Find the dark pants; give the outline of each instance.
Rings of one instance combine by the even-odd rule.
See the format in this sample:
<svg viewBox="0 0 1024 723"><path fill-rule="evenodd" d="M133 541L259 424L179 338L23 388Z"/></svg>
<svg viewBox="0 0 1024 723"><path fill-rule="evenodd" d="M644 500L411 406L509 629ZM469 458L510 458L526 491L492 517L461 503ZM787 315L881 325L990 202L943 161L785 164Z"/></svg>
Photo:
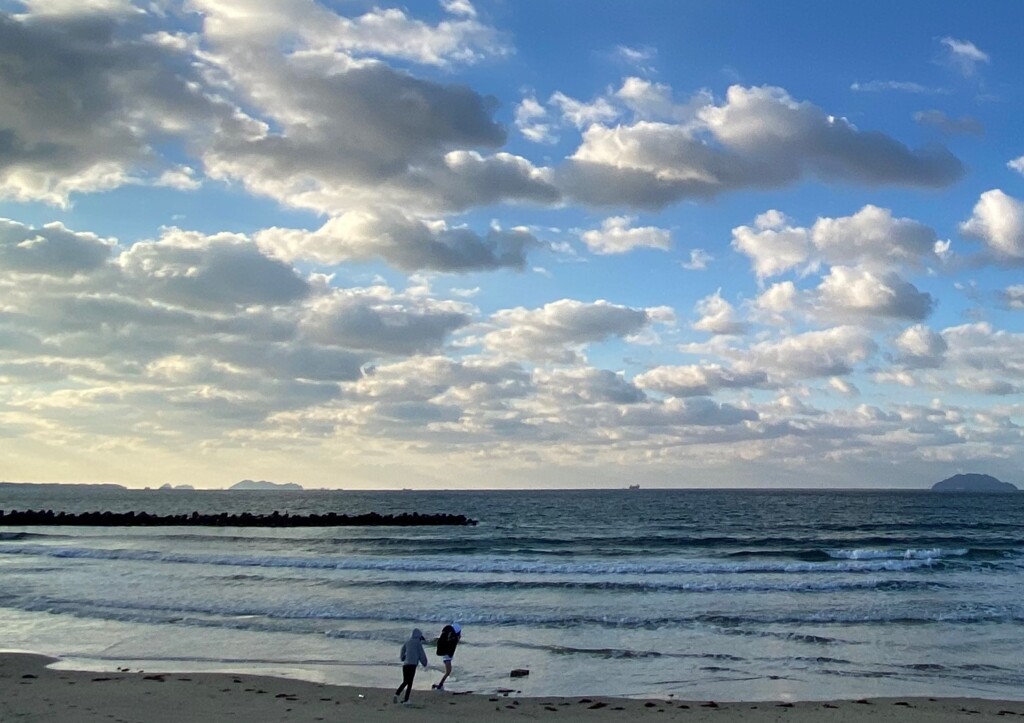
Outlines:
<svg viewBox="0 0 1024 723"><path fill-rule="evenodd" d="M413 665L402 665L403 678L403 682L395 692L396 696L400 695L404 689L405 693L404 701L408 701L410 696L417 667L414 663Z"/></svg>

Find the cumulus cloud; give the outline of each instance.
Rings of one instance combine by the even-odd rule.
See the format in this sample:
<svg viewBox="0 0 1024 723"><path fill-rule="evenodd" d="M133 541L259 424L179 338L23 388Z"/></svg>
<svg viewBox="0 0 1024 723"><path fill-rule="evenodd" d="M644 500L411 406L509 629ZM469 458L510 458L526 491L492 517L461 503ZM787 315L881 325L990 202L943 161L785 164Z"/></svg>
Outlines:
<svg viewBox="0 0 1024 723"><path fill-rule="evenodd" d="M570 299L562 299L536 309L517 308L501 311L491 317L491 324L498 328L485 334L481 340L484 347L490 351L515 357L560 362L571 362L580 359L579 349L588 344L614 337L627 337L638 333L654 321L658 312L618 305L602 300L588 303Z"/></svg>
<svg viewBox="0 0 1024 723"><path fill-rule="evenodd" d="M1024 155L1012 160L1007 163L1007 167L1024 175Z"/></svg>
<svg viewBox="0 0 1024 723"><path fill-rule="evenodd" d="M137 13L111 13L114 3L78 4L78 11L72 11L70 3L30 4L28 15L0 15L0 198L67 205L72 194L105 191L133 181L133 171L160 166L150 142L162 133L180 133L184 129L207 130L230 116L229 108L203 92L200 79L188 55L146 33L146 18Z"/></svg>
<svg viewBox="0 0 1024 723"><path fill-rule="evenodd" d="M216 308L290 304L311 292L308 283L296 274L292 267L263 255L251 241L240 235L223 233L212 236L171 228L166 231L159 241L137 243L122 253L117 261L125 277L143 285L155 297L171 303L183 303L204 308Z"/></svg>
<svg viewBox="0 0 1024 723"><path fill-rule="evenodd" d="M844 119L831 116L810 103L794 101L782 88L731 86L722 105L709 104L699 110L695 123L677 124L644 121L609 128L596 122L584 131L582 143L561 175L566 190L579 200L600 205L615 203L656 208L682 198L709 197L740 188L773 188L793 183L808 175L827 181L938 187L947 185L963 175L962 163L940 146L913 150L882 133L862 131Z"/></svg>
<svg viewBox="0 0 1024 723"><path fill-rule="evenodd" d="M998 189L983 192L973 210L972 217L960 225L961 232L984 242L997 258L1014 262L1024 261L1024 203Z"/></svg>
<svg viewBox="0 0 1024 723"><path fill-rule="evenodd" d="M948 345L942 336L926 326L918 324L905 329L894 341L894 345L898 352L898 361L910 367L919 368L935 367L940 366Z"/></svg>
<svg viewBox="0 0 1024 723"><path fill-rule="evenodd" d="M635 404L643 401L647 398L644 393L636 384L625 379L623 375L607 370L588 367L536 370L532 378L540 391L560 400L562 404L582 405L607 404Z"/></svg>
<svg viewBox="0 0 1024 723"><path fill-rule="evenodd" d="M752 303L755 317L765 323L780 324L785 322L786 316L797 308L800 298L800 293L792 281L786 281L773 284L763 291Z"/></svg>
<svg viewBox="0 0 1024 723"><path fill-rule="evenodd" d="M589 103L577 100L561 92L555 92L548 102L560 111L562 120L578 128L582 128L594 123L599 123L613 120L619 115L619 111L615 108L605 99L600 97Z"/></svg>
<svg viewBox="0 0 1024 723"><path fill-rule="evenodd" d="M608 217L603 221L599 230L589 230L581 233L580 237L593 253L605 255L627 253L638 248L651 248L667 250L671 247L671 234L669 230L651 226L633 227L636 218L630 216Z"/></svg>
<svg viewBox="0 0 1024 723"><path fill-rule="evenodd" d="M868 204L852 216L832 218L821 217L809 228L791 226L785 216L774 209L758 216L753 226L741 226L733 229L733 247L752 259L754 269L759 278L765 278L804 266L813 266L817 263L840 264L857 264L873 270L883 270L902 265L917 265L923 260L935 255L937 239L933 229L912 219L893 217L891 211Z"/></svg>
<svg viewBox="0 0 1024 723"><path fill-rule="evenodd" d="M525 267L527 252L541 243L527 230L492 228L482 235L466 227L451 228L443 221L426 221L406 216L398 212L381 210L377 212L353 211L331 219L316 231L275 228L260 231L254 236L258 245L273 255L291 261L306 259L333 265L348 261L365 261L378 258L404 271L434 271L458 273L506 268L521 270Z"/></svg>
<svg viewBox="0 0 1024 723"><path fill-rule="evenodd" d="M1007 287L1001 294L1003 302L1009 308L1017 310L1024 310L1024 285L1017 284Z"/></svg>
<svg viewBox="0 0 1024 723"><path fill-rule="evenodd" d="M745 370L765 370L775 378L790 379L841 376L851 373L856 365L870 359L877 351L878 347L866 330L852 326L840 326L825 330L804 332L778 341L761 342L753 345L741 355L737 368Z"/></svg>
<svg viewBox="0 0 1024 723"><path fill-rule="evenodd" d="M50 223L38 229L7 219L0 218L0 273L12 272L66 277L97 270L107 262L116 244L114 240L101 238L95 234L75 232L68 229L61 223Z"/></svg>
<svg viewBox="0 0 1024 723"><path fill-rule="evenodd" d="M707 365L663 366L654 368L637 376L634 382L642 389L659 392L678 397L710 396L723 389L740 389L766 386L768 382L767 374L762 371L753 371L741 372L714 364Z"/></svg>
<svg viewBox="0 0 1024 723"><path fill-rule="evenodd" d="M721 296L721 288L713 294L699 300L695 306L695 311L701 316L693 325L694 329L717 335L736 335L745 333L748 327L747 323L737 319L734 307Z"/></svg>
<svg viewBox="0 0 1024 723"><path fill-rule="evenodd" d="M876 274L868 270L834 265L818 287L818 299L827 314L842 317L864 315L896 319L922 320L929 315L936 302L930 294L920 291L912 284L902 279L895 273Z"/></svg>
<svg viewBox="0 0 1024 723"><path fill-rule="evenodd" d="M516 108L514 120L516 126L524 137L536 143L552 144L558 141L554 125L550 122L547 110L531 95L523 99Z"/></svg>
<svg viewBox="0 0 1024 723"><path fill-rule="evenodd" d="M761 215L753 227L747 226L736 227L732 231L732 247L752 259L755 272L759 278L767 278L798 267L808 262L812 247L809 233L807 229L785 225L784 215L777 211L771 211Z"/></svg>

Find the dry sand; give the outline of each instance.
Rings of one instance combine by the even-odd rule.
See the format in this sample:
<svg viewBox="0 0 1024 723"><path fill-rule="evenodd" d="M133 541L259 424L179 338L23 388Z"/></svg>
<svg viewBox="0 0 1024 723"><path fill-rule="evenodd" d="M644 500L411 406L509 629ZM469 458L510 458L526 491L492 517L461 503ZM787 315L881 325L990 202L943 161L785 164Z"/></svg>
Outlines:
<svg viewBox="0 0 1024 723"><path fill-rule="evenodd" d="M324 685L302 681L242 674L150 674L140 671L106 673L54 670L45 667L53 659L21 653L0 654L0 722L58 723L160 723L242 721L248 723L420 721L508 721L539 720L599 723L606 721L742 721L761 722L776 721L895 722L1012 720L1024 714L1024 702L949 698L900 698L798 703L681 701L672 699L635 700L596 697L546 698L518 698L511 694L456 694L417 689L409 706L393 704L391 690ZM401 675L396 666L396 686Z"/></svg>

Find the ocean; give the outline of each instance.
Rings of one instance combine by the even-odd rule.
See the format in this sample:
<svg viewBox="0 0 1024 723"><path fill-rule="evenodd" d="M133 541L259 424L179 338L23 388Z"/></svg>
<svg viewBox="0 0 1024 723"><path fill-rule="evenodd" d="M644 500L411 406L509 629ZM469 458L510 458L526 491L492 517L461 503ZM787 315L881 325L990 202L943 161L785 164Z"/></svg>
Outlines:
<svg viewBox="0 0 1024 723"><path fill-rule="evenodd" d="M226 528L0 528L0 647L59 655L67 667L106 670L121 666L152 671L250 671L336 683L393 687L399 683L398 650L414 625L433 638L447 622L459 622L464 630L449 690L487 692L506 687L524 695L594 694L728 700L801 699L902 695L1024 698L1024 496L891 491L622 490L586 491L228 492L0 488L0 509L111 510L165 514L189 512L451 512L479 519L476 527L254 529ZM420 689L441 677L433 654L430 669L416 678ZM509 678L513 668L529 668L529 677Z"/></svg>

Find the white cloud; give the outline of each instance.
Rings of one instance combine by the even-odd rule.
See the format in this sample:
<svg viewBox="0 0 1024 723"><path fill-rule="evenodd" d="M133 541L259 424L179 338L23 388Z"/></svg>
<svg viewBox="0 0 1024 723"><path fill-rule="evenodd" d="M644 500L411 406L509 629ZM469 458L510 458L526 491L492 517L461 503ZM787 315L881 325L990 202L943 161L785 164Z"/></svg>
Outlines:
<svg viewBox="0 0 1024 723"><path fill-rule="evenodd" d="M613 120L618 117L619 113L608 101L600 97L589 103L583 102L568 96L561 92L556 92L551 96L549 103L555 106L560 110L563 120L581 129L592 124Z"/></svg>
<svg viewBox="0 0 1024 723"><path fill-rule="evenodd" d="M865 330L851 326L840 326L824 330L806 332L788 337L779 341L769 341L757 343L738 355L741 362L736 365L739 370L764 370L774 377L784 379L797 379L848 375L856 366L872 357L877 350L877 345Z"/></svg>
<svg viewBox="0 0 1024 723"><path fill-rule="evenodd" d="M695 306L695 311L701 316L693 325L694 329L717 335L734 335L746 333L748 324L736 318L735 308L721 296L721 288L713 294L699 300Z"/></svg>
<svg viewBox="0 0 1024 723"><path fill-rule="evenodd" d="M779 211L771 210L759 215L752 226L741 226L733 229L733 247L752 259L755 272L762 279L802 267L811 268L822 262L839 265L855 263L866 268L881 271L905 264L914 265L936 254L936 234L930 227L908 218L894 218L888 209L867 205L851 216L833 218L821 217L809 228L788 226L788 219Z"/></svg>
<svg viewBox="0 0 1024 723"><path fill-rule="evenodd" d="M1007 167L1018 172L1024 175L1024 155L1012 160L1007 163Z"/></svg>
<svg viewBox="0 0 1024 723"><path fill-rule="evenodd" d="M946 36L940 41L946 53L946 61L958 69L960 73L966 77L974 76L977 66L982 63L990 63L990 56L969 41L961 40Z"/></svg>
<svg viewBox="0 0 1024 723"><path fill-rule="evenodd" d="M667 250L671 247L671 234L669 230L651 226L635 227L631 225L637 218L628 216L610 217L602 221L601 230L589 230L581 233L580 237L593 253L605 255L627 253L638 248L651 248Z"/></svg>
<svg viewBox="0 0 1024 723"><path fill-rule="evenodd" d="M785 322L785 317L796 309L800 300L800 293L792 281L785 281L771 285L754 300L752 306L758 319L766 323L781 324Z"/></svg>
<svg viewBox="0 0 1024 723"><path fill-rule="evenodd" d="M0 218L0 273L40 274L49 276L70 277L79 273L90 273L102 267L109 259L117 243L112 239L104 239L94 234L71 231L59 222L47 224L38 230L12 220Z"/></svg>
<svg viewBox="0 0 1024 723"><path fill-rule="evenodd" d="M856 385L853 384L847 380L837 377L832 377L829 381L829 387L841 394L848 397L858 396L860 392Z"/></svg>
<svg viewBox="0 0 1024 723"><path fill-rule="evenodd" d="M713 364L708 365L663 366L652 369L637 376L635 382L642 389L659 392L679 397L710 396L723 389L740 389L767 386L767 375L762 371L741 372Z"/></svg>
<svg viewBox="0 0 1024 723"><path fill-rule="evenodd" d="M470 0L442 0L441 4L444 10L449 13L455 15L459 15L472 18L476 17L477 13Z"/></svg>
<svg viewBox="0 0 1024 723"><path fill-rule="evenodd" d="M703 249L698 248L690 250L690 261L681 263L682 268L689 270L701 271L706 270L710 262L714 261L714 257Z"/></svg>
<svg viewBox="0 0 1024 723"><path fill-rule="evenodd" d="M559 140L552 124L548 122L548 111L532 96L524 98L516 108L514 120L516 126L524 137L536 143L553 144Z"/></svg>
<svg viewBox="0 0 1024 723"><path fill-rule="evenodd" d="M851 84L850 89L859 92L875 92L894 91L911 93L916 94L937 94L949 92L942 89L928 87L916 82L906 81L882 80L876 80L865 82L855 82Z"/></svg>
<svg viewBox="0 0 1024 723"><path fill-rule="evenodd" d="M758 222L755 227L739 226L732 230L732 247L752 259L755 272L759 278L764 279L804 265L809 261L812 248L810 235L807 229L796 227L765 227L766 223L762 216L758 216Z"/></svg>
<svg viewBox="0 0 1024 723"><path fill-rule="evenodd" d="M516 308L501 311L492 316L491 322L497 329L486 333L481 340L485 348L493 352L513 357L560 362L573 362L580 358L579 349L588 344L602 341L611 337L628 337L639 332L652 322L652 315L648 310L617 305L601 300L591 303L568 299L562 299L536 309Z"/></svg>
<svg viewBox="0 0 1024 723"><path fill-rule="evenodd" d="M911 367L919 368L940 366L948 346L943 337L926 326L918 324L910 327L905 330L894 340L894 344L899 353L898 361Z"/></svg>
<svg viewBox="0 0 1024 723"><path fill-rule="evenodd" d="M615 49L615 54L618 59L627 64L635 67L643 71L651 71L650 63L657 57L657 49L649 46L643 47L634 47L623 45L618 45Z"/></svg>
<svg viewBox="0 0 1024 723"><path fill-rule="evenodd" d="M365 261L379 257L402 271L436 271L456 273L507 268L521 270L525 268L527 252L541 244L531 233L521 229L504 230L492 228L484 235L463 227L451 228L443 221L426 221L406 216L396 211L353 211L331 219L315 231L275 228L263 230L254 235L261 248L275 256L290 261L308 259L333 266L347 261Z"/></svg>
<svg viewBox="0 0 1024 723"><path fill-rule="evenodd" d="M973 210L972 217L960 225L960 230L966 235L980 239L1000 258L1018 261L1024 258L1024 203L1006 194L1000 188L983 192Z"/></svg>
<svg viewBox="0 0 1024 723"><path fill-rule="evenodd" d="M682 198L709 197L740 188L771 188L791 184L810 174L826 181L845 181L873 185L946 186L962 175L963 165L944 148L931 147L915 151L881 133L864 133L844 119L832 117L810 103L795 101L781 88L731 86L723 105L707 104L697 112L695 122L676 124L645 121L611 127L594 124L584 131L582 143L561 173L566 190L583 202L601 205L617 203L656 208Z"/></svg>
<svg viewBox="0 0 1024 723"><path fill-rule="evenodd" d="M935 302L930 294L922 292L893 272L877 274L869 270L834 265L818 287L818 300L827 314L843 318L862 315L898 319L921 320L929 315Z"/></svg>
<svg viewBox="0 0 1024 723"><path fill-rule="evenodd" d="M1003 301L1008 307L1017 310L1024 310L1024 285L1019 284L1008 286L1002 294Z"/></svg>

